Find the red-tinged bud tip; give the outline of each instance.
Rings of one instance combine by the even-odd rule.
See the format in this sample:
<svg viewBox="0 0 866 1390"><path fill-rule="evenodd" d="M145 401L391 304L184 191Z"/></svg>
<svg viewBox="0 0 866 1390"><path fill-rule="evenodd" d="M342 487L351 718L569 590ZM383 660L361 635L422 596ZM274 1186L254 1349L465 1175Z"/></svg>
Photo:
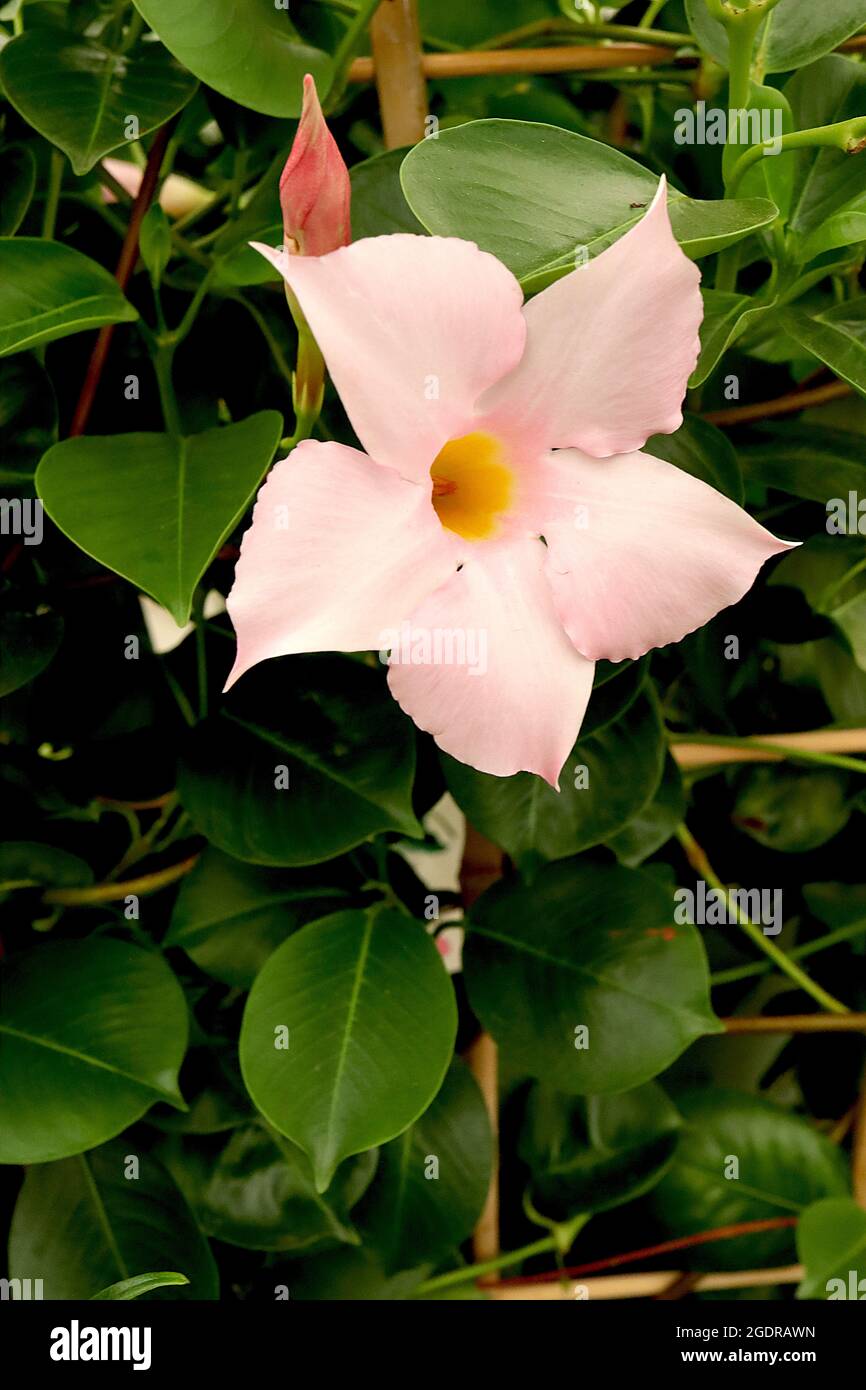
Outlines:
<svg viewBox="0 0 866 1390"><path fill-rule="evenodd" d="M320 256L350 242L350 184L348 170L324 119L313 77L307 73L305 77L302 113L294 142L280 180L280 201L283 215L284 241L288 249L309 256Z"/></svg>

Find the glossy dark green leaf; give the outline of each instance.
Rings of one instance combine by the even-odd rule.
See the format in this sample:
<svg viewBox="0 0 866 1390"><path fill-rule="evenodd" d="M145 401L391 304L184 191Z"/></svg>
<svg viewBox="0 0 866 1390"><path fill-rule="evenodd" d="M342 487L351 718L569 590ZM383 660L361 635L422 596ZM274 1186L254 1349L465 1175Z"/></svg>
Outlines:
<svg viewBox="0 0 866 1390"><path fill-rule="evenodd" d="M485 1105L477 1085L465 1064L455 1059L438 1094L416 1123L382 1149L376 1176L357 1215L367 1245L373 1245L389 1273L425 1262L439 1260L471 1233L482 1210L490 1181L493 1153L493 1141Z"/></svg>
<svg viewBox="0 0 866 1390"><path fill-rule="evenodd" d="M35 191L36 173L35 159L30 148L23 145L9 145L0 152L0 186L3 190L3 197L0 206L0 236L13 236L18 229L27 211Z"/></svg>
<svg viewBox="0 0 866 1390"><path fill-rule="evenodd" d="M187 1042L187 1008L181 988L159 955L107 937L47 943L15 957L5 966L0 1017L0 1073L0 1162L36 1164L77 1154L118 1134L160 1099L183 1105L178 1088L178 1073Z"/></svg>
<svg viewBox="0 0 866 1390"><path fill-rule="evenodd" d="M561 274L573 268L578 247L596 255L639 221L657 189L658 177L617 150L581 135L555 127L519 121L483 120L439 132L438 139L421 141L408 155L401 168L401 181L410 208L432 234L465 237L498 257L523 281L560 267ZM775 206L765 199L698 202L670 188L668 197L674 234L689 256L698 257L723 249L769 223L777 216Z"/></svg>
<svg viewBox="0 0 866 1390"><path fill-rule="evenodd" d="M652 1207L667 1234L676 1237L743 1222L782 1216L796 1216L821 1197L846 1195L848 1183L844 1155L810 1123L763 1099L727 1090L700 1090L677 1098L677 1106L686 1121L672 1166L651 1196ZM740 1269L792 1262L793 1230L779 1229L692 1248L689 1261L698 1268Z"/></svg>
<svg viewBox="0 0 866 1390"><path fill-rule="evenodd" d="M830 427L780 421L764 431L766 441L753 443L738 450L738 456L749 479L797 496L825 503L834 496L848 501L849 491L866 493L866 461L863 454L862 437L854 432Z"/></svg>
<svg viewBox="0 0 866 1390"><path fill-rule="evenodd" d="M684 818L686 805L682 780L675 760L668 754L665 760L663 777L653 797L626 825L621 831L607 842L619 861L627 867L637 867L669 841Z"/></svg>
<svg viewBox="0 0 866 1390"><path fill-rule="evenodd" d="M442 761L449 790L472 824L506 850L517 863L528 870L541 862L573 855L616 834L651 799L661 779L665 748L660 718L654 702L642 694L630 704L621 717L585 738L580 737L564 767L558 793L540 778L524 772L505 779L481 773L445 756Z"/></svg>
<svg viewBox="0 0 866 1390"><path fill-rule="evenodd" d="M116 1282L92 1296L90 1301L130 1301L163 1287L185 1285L189 1282L185 1275L175 1272L155 1272L139 1275Z"/></svg>
<svg viewBox="0 0 866 1390"><path fill-rule="evenodd" d="M781 327L809 353L814 355L838 376L862 393L866 395L866 295L850 301L844 302L818 315L811 315L800 309L786 309L779 314Z"/></svg>
<svg viewBox="0 0 866 1390"><path fill-rule="evenodd" d="M456 1010L451 983L431 937L418 922L393 909L342 912L304 927L274 952L255 981L245 1009L240 1040L240 1057L244 1080L253 1100L272 1125L312 1157L318 1191L325 1191L342 1159L396 1137L421 1115L438 1091L451 1055L456 1028Z"/></svg>
<svg viewBox="0 0 866 1390"><path fill-rule="evenodd" d="M19 1278L38 1276L44 1280L44 1297L49 1300L89 1299L112 1284L135 1278L131 1271L162 1266L174 1267L190 1281L182 1286L154 1290L150 1296L160 1300L212 1300L218 1297L218 1274L210 1251L182 1194L164 1168L151 1154L141 1153L128 1136L61 1162L36 1165L29 1168L13 1214L9 1245L10 1273Z"/></svg>
<svg viewBox="0 0 866 1390"><path fill-rule="evenodd" d="M247 674L229 697L222 715L199 726L190 736L179 773L180 796L199 830L228 855L257 864L291 866L320 863L353 847L374 834L390 828L418 838L423 834L411 808L411 794L415 765L415 743L412 728L388 693L381 671L343 657L305 657L273 660Z"/></svg>
<svg viewBox="0 0 866 1390"><path fill-rule="evenodd" d="M0 609L0 698L32 680L49 665L59 646L63 631L63 621L59 615L49 610L31 613Z"/></svg>
<svg viewBox="0 0 866 1390"><path fill-rule="evenodd" d="M126 54L97 42L52 29L31 29L5 45L0 56L0 81L10 102L27 122L69 156L75 174L85 174L110 151L159 127L185 105L196 90L197 81L159 44L141 44Z"/></svg>
<svg viewBox="0 0 866 1390"><path fill-rule="evenodd" d="M406 147L387 151L353 166L351 173L352 203L351 210L353 240L374 236L403 232L422 234L426 231L407 203L400 180L400 169L407 152Z"/></svg>
<svg viewBox="0 0 866 1390"><path fill-rule="evenodd" d="M711 486L742 505L744 494L742 476L735 451L725 433L696 415L685 412L682 426L673 434L651 436L644 447L644 451L667 461Z"/></svg>
<svg viewBox="0 0 866 1390"><path fill-rule="evenodd" d="M163 945L182 947L201 970L230 985L247 989L274 949L303 924L337 909L346 892L300 873L266 869L233 859L211 846L207 848L192 873L183 879Z"/></svg>
<svg viewBox="0 0 866 1390"><path fill-rule="evenodd" d="M188 620L194 589L228 533L240 518L271 460L281 435L282 417L274 411L262 411L241 422L180 439L167 434L131 434L67 439L50 449L37 470L36 487L50 517L81 549L143 590L167 608L180 626Z"/></svg>
<svg viewBox="0 0 866 1390"><path fill-rule="evenodd" d="M706 958L697 929L673 925L673 894L651 875L617 866L574 859L546 867L529 888L507 881L493 887L473 909L464 956L464 974L472 1008L512 1062L557 1089L576 1095L627 1091L660 1074L696 1037L721 1030L709 1004Z"/></svg>
<svg viewBox="0 0 866 1390"><path fill-rule="evenodd" d="M327 54L305 42L299 35L285 6L277 7L272 0L247 0L243 6L232 0L135 0L137 9L175 57L207 85L242 105L271 116L298 117L301 110L303 77L309 71L315 78L321 99L325 97L333 74L333 63Z"/></svg>
<svg viewBox="0 0 866 1390"><path fill-rule="evenodd" d="M204 1231L214 1238L249 1249L288 1252L313 1251L336 1243L357 1245L360 1241L349 1214L371 1181L378 1161L375 1149L342 1162L326 1192L317 1192L309 1159L300 1148L278 1134L273 1137L254 1124L235 1131L208 1172L195 1206Z"/></svg>
<svg viewBox="0 0 866 1390"><path fill-rule="evenodd" d="M422 34L461 49L472 47L503 32L503 12L501 0L474 0L470 6L463 0L418 0ZM555 16L557 12L556 0L509 0L507 16L508 29L516 28Z"/></svg>
<svg viewBox="0 0 866 1390"><path fill-rule="evenodd" d="M51 381L34 355L23 353L0 360L0 482L7 496L12 492L32 490L32 477L39 459L56 438L57 422L57 406Z"/></svg>
<svg viewBox="0 0 866 1390"><path fill-rule="evenodd" d="M713 290L704 288L702 292L704 303L704 316L700 330L701 350L699 360L689 381L691 388L700 385L712 374L725 352L745 330L766 316L773 304L755 304L753 298L743 294Z"/></svg>
<svg viewBox="0 0 866 1390"><path fill-rule="evenodd" d="M793 165L793 190L790 217L793 251L804 262L827 251L866 238L866 193L862 168L856 159L837 149L812 147L785 156ZM862 64L839 55L830 55L795 74L785 89L793 110L798 128L805 129L834 123L862 114L866 108L866 71Z"/></svg>
<svg viewBox="0 0 866 1390"><path fill-rule="evenodd" d="M808 64L828 53L864 24L862 0L834 0L830 3L815 4L813 0L782 0L758 29L755 44L763 71L767 73L785 72ZM688 23L702 49L726 67L728 60L728 41L724 26L710 15L704 0L685 0Z"/></svg>
<svg viewBox="0 0 866 1390"><path fill-rule="evenodd" d="M530 1093L519 1148L533 1175L531 1198L534 1207L553 1219L564 1220L580 1212L602 1211L635 1199L651 1189L671 1164L677 1141L681 1119L660 1086L653 1082L618 1095L581 1098L557 1092L542 1084L536 1084Z"/></svg>
<svg viewBox="0 0 866 1390"><path fill-rule="evenodd" d="M827 1198L811 1205L802 1214L797 1230L797 1248L799 1260L805 1267L804 1277L797 1290L798 1299L854 1299L861 1302L866 1296L866 1211L853 1200L846 1198Z"/></svg>
<svg viewBox="0 0 866 1390"><path fill-rule="evenodd" d="M103 267L71 247L35 238L0 238L0 357L106 324L134 320L138 315L112 277Z"/></svg>

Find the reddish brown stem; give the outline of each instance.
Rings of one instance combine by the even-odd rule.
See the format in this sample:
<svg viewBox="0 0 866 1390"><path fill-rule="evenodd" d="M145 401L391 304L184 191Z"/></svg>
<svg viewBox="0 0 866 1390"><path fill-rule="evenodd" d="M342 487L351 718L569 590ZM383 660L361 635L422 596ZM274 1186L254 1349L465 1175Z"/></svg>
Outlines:
<svg viewBox="0 0 866 1390"><path fill-rule="evenodd" d="M126 290L138 257L141 223L154 197L173 122L168 122L157 131L150 149L142 182L131 209L129 222L114 277L122 291ZM100 328L91 356L69 431L70 438L84 433L99 384L115 328L113 323Z"/></svg>
<svg viewBox="0 0 866 1390"><path fill-rule="evenodd" d="M553 1282L565 1278L577 1278L603 1270L611 1269L721 1240L796 1226L798 1220L797 1216L783 1216L729 1225L671 1240L654 1245L607 1257L578 1266L500 1281L503 1285Z"/></svg>

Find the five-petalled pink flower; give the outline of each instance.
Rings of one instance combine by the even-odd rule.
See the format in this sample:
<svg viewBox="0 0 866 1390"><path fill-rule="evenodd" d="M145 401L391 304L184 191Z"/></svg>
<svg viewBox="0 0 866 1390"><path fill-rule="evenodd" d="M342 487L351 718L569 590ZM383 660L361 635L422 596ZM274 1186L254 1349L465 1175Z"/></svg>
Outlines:
<svg viewBox="0 0 866 1390"><path fill-rule="evenodd" d="M297 297L363 449L306 440L272 470L259 495L228 602L239 645L229 684L261 660L296 652L379 650L383 632L484 632L486 671L456 662L391 662L387 681L399 705L445 752L483 772L505 777L525 769L555 785L579 732L599 658L617 662L678 640L745 595L766 559L788 548L733 502L701 480L641 450L651 434L676 432L682 422L681 403L699 352L700 274L672 237L664 179L642 220L601 254L525 302L518 281L495 257L460 239L404 234L368 238L321 256L299 256L258 245Z"/></svg>

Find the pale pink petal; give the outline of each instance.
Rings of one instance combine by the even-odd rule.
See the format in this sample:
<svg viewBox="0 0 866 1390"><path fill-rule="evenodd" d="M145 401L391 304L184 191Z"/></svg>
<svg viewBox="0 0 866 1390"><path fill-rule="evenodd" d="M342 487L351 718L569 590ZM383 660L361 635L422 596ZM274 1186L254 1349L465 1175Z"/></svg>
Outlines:
<svg viewBox="0 0 866 1390"><path fill-rule="evenodd" d="M538 774L558 789L559 774L576 740L592 687L594 665L576 652L561 628L543 572L545 551L539 539L482 544L473 549L460 570L411 613L405 646L409 658L421 652L426 638L431 659L425 664L392 659L388 679L391 690L403 710L447 753L483 772L505 777L522 770ZM446 660L449 651L464 661ZM440 660L434 660L438 633Z"/></svg>
<svg viewBox="0 0 866 1390"><path fill-rule="evenodd" d="M480 400L479 410L495 412L506 409L518 417L543 424L546 447L576 447L598 457L638 450L651 434L675 432L682 422L681 403L699 352L698 330L702 315L698 270L677 245L671 232L663 178L652 204L640 222L603 253L540 292L524 308L528 331L526 350L518 367Z"/></svg>
<svg viewBox="0 0 866 1390"><path fill-rule="evenodd" d="M548 545L546 569L561 620L576 648L590 659L621 660L640 656L649 649L677 641L744 596L767 559L792 547L790 543L776 538L737 505L705 483L666 462L640 452L599 461L574 451L561 451L545 459L548 521L541 527Z"/></svg>
<svg viewBox="0 0 866 1390"><path fill-rule="evenodd" d="M433 510L428 491L379 466L357 451L339 444L305 441L274 467L258 496L251 526L245 534L227 607L238 636L237 658L227 685L263 659L300 652L378 650L389 645L387 631L396 629L417 604L454 572L461 559L456 536L443 530Z"/></svg>
<svg viewBox="0 0 866 1390"><path fill-rule="evenodd" d="M513 275L494 257L459 239L398 234L361 240L322 257L301 257L252 242L282 275L301 304L356 433L372 459L418 481L428 481L431 464L445 443L472 430L475 398L519 362L527 332L521 312L522 293Z"/></svg>

